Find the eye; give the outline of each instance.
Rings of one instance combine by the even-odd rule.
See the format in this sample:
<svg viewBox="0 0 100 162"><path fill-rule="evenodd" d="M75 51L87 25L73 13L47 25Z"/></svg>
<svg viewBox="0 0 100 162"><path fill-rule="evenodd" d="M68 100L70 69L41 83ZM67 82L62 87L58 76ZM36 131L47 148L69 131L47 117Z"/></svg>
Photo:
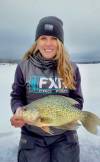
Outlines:
<svg viewBox="0 0 100 162"><path fill-rule="evenodd" d="M55 37L51 37L52 40L57 40L57 38Z"/></svg>
<svg viewBox="0 0 100 162"><path fill-rule="evenodd" d="M46 37L44 36L40 36L40 40L46 40Z"/></svg>

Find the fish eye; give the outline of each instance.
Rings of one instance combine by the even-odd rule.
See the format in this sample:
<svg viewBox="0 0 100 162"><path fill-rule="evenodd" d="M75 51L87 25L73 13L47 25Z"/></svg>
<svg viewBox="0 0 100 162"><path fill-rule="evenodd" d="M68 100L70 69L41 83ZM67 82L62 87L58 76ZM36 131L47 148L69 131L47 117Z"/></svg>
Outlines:
<svg viewBox="0 0 100 162"><path fill-rule="evenodd" d="M27 111L27 109L25 108L22 109L25 111Z"/></svg>

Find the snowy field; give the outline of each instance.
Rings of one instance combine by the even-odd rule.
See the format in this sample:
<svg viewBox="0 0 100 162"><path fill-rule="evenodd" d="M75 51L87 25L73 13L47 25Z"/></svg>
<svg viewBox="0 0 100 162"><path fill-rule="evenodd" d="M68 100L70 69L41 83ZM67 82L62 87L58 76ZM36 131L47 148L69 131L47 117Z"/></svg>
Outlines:
<svg viewBox="0 0 100 162"><path fill-rule="evenodd" d="M12 114L10 107L10 95L12 83L13 82L16 65L8 64L0 64L0 92L1 90L0 97L1 102L0 115L0 162L16 162L16 160L18 144L20 136L20 129L18 128L14 128L10 125L10 121L9 120ZM82 81L82 86L85 103L84 101L84 110L88 110L97 114L100 116L100 93L99 95L100 89L100 71L99 73L100 68L100 64L78 64L81 73ZM81 162L100 162L100 136L96 136L89 133L82 127L80 127L78 131L80 145L81 155Z"/></svg>

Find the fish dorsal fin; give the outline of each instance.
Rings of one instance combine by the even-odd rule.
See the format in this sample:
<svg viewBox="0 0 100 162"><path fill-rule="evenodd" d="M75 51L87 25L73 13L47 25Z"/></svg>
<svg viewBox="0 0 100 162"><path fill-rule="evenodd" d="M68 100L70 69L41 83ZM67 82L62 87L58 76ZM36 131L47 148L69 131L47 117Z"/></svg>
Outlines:
<svg viewBox="0 0 100 162"><path fill-rule="evenodd" d="M69 101L71 105L79 104L78 101L74 100L73 98L67 97L66 97L68 101Z"/></svg>
<svg viewBox="0 0 100 162"><path fill-rule="evenodd" d="M54 98L55 99L56 98L57 100L59 96L59 99L64 99L65 101L65 99L72 105L79 104L79 102L74 99L70 97L58 95L51 95L46 97L50 98Z"/></svg>

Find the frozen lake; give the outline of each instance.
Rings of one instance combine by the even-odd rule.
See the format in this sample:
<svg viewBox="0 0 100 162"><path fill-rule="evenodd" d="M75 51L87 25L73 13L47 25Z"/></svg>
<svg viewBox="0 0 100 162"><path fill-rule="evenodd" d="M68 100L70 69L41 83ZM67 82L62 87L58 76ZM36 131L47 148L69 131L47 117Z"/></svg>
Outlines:
<svg viewBox="0 0 100 162"><path fill-rule="evenodd" d="M20 136L20 129L18 128L16 129L11 126L9 120L12 114L10 107L10 97L11 87L13 82L16 65L8 64L0 64L0 92L1 90L0 97L1 100L0 117L0 161L5 162L16 162L16 159L18 144ZM100 71L99 73L100 68L100 64L78 64L81 73L83 94L85 102L84 103L84 110L88 110L97 114L100 116L100 93L99 95L100 87ZM89 133L82 127L80 127L78 131L81 153L81 162L91 162L91 161L95 162L99 162L100 160L100 136L96 136Z"/></svg>

